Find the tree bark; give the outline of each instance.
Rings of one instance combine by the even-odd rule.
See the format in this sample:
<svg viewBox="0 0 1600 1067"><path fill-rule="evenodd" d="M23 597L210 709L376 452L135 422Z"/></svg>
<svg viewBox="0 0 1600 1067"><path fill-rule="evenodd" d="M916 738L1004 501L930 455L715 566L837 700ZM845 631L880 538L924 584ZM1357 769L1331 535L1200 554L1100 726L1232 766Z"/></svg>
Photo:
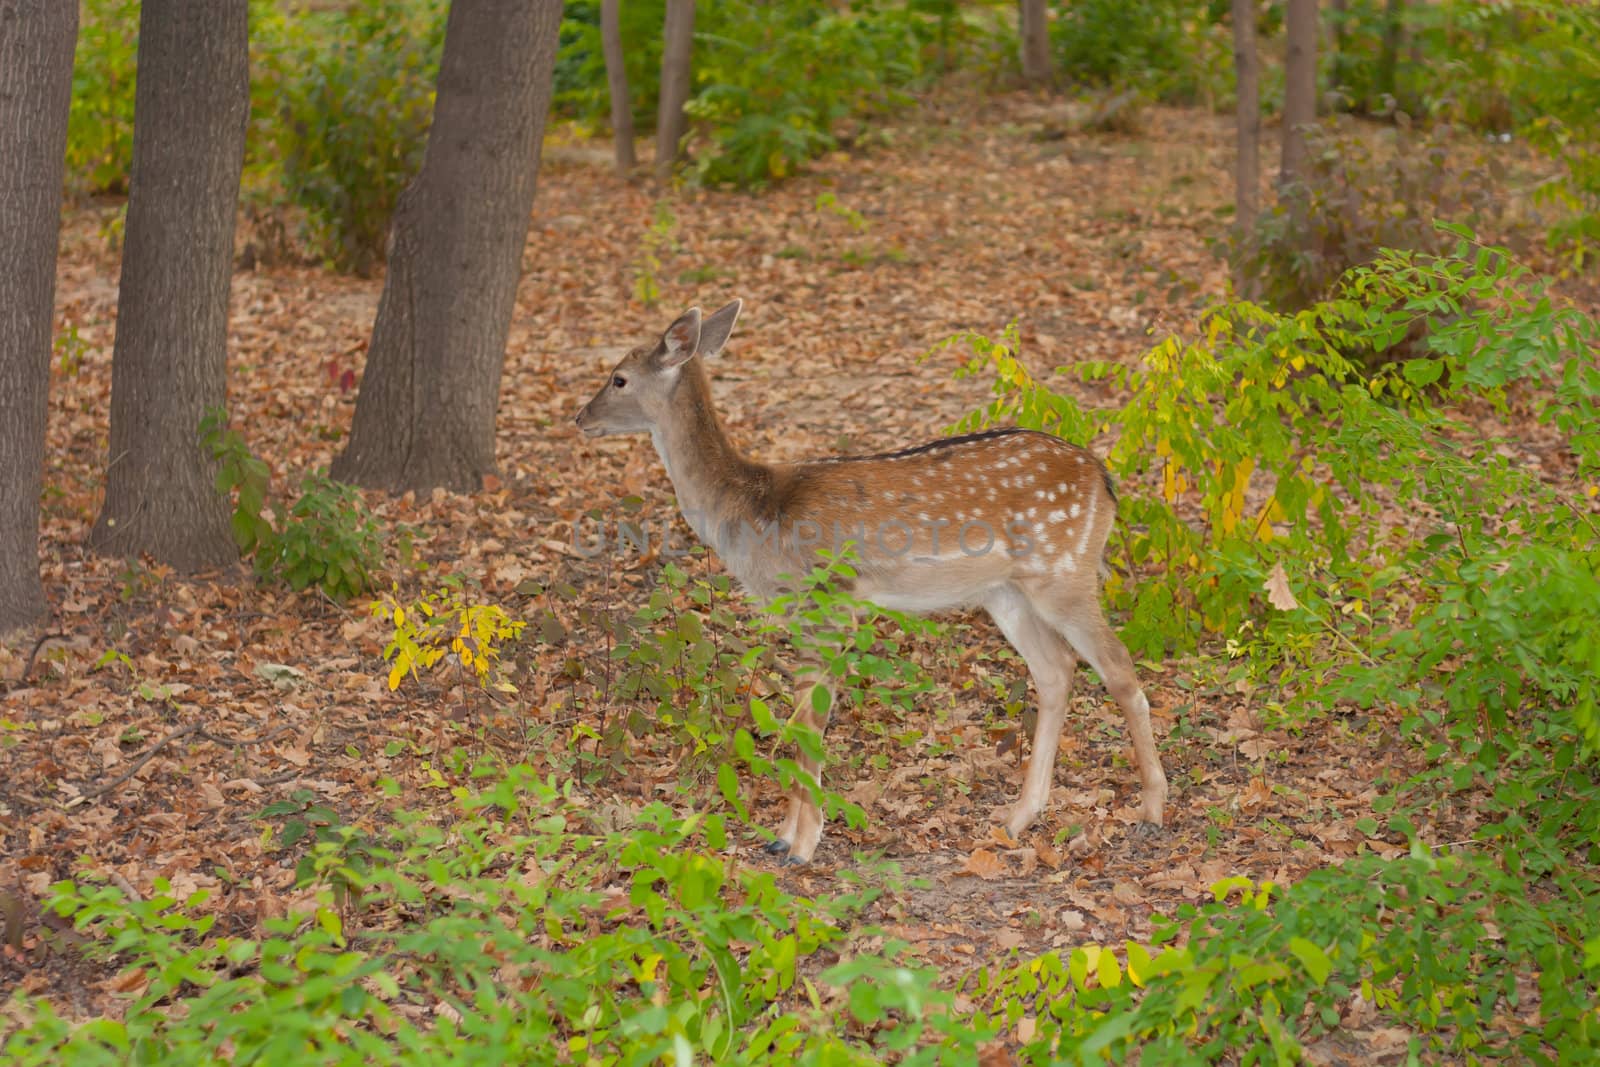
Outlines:
<svg viewBox="0 0 1600 1067"><path fill-rule="evenodd" d="M1378 109L1392 110L1401 106L1398 96L1397 85L1398 60L1403 32L1405 15L1403 0L1387 0L1385 8L1385 22L1376 74L1377 88L1380 98L1376 103ZM1369 105L1367 111L1377 110Z"/></svg>
<svg viewBox="0 0 1600 1067"><path fill-rule="evenodd" d="M332 466L332 477L390 491L480 488L484 476L495 471L495 422L502 368L536 184L539 151L549 104L562 5L560 0L456 0L449 11L433 121L421 169L399 199L391 231L391 254L348 445Z"/></svg>
<svg viewBox="0 0 1600 1067"><path fill-rule="evenodd" d="M628 88L620 25L619 0L601 0L600 13L600 30L609 91L611 120L614 138L616 167L620 175L627 176L637 165L635 150L632 106Z"/></svg>
<svg viewBox="0 0 1600 1067"><path fill-rule="evenodd" d="M1037 88L1047 87L1053 82L1052 60L1048 33L1047 0L1019 0L1019 31L1023 77L1029 86Z"/></svg>
<svg viewBox="0 0 1600 1067"><path fill-rule="evenodd" d="M40 619L47 609L39 571L38 536L44 455L57 250L78 4L72 3L37 4L24 0L0 0L0 247L6 250L0 258L0 634Z"/></svg>
<svg viewBox="0 0 1600 1067"><path fill-rule="evenodd" d="M663 40L662 68L659 101L655 173L658 179L664 182L670 178L680 158L682 143L687 132L687 119L685 108L691 87L693 30L695 15L695 0L667 0Z"/></svg>
<svg viewBox="0 0 1600 1067"><path fill-rule="evenodd" d="M214 486L214 465L197 434L206 411L226 404L226 346L235 221L249 103L246 0L145 0L141 6L133 151L113 362L110 446L105 503L89 539L95 551L124 558L144 553L187 573L236 561L239 555L230 531L228 500Z"/></svg>
<svg viewBox="0 0 1600 1067"><path fill-rule="evenodd" d="M1241 235L1247 237L1253 231L1259 210L1259 148L1260 134L1259 67L1256 21L1256 0L1232 0L1233 39L1236 76L1236 224Z"/></svg>
<svg viewBox="0 0 1600 1067"><path fill-rule="evenodd" d="M1287 43L1283 121L1282 159L1279 182L1281 187L1305 178L1306 128L1315 121L1317 107L1316 92L1318 17L1318 0L1288 0L1286 29Z"/></svg>

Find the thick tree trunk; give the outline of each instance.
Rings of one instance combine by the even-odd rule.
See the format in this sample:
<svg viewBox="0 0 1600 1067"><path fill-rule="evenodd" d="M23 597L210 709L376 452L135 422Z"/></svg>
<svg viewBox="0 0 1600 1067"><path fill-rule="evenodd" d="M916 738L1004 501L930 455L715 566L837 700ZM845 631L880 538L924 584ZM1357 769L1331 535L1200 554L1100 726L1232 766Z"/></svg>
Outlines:
<svg viewBox="0 0 1600 1067"><path fill-rule="evenodd" d="M1032 87L1048 87L1053 79L1051 52L1048 33L1047 0L1019 0L1019 31L1022 65L1024 80Z"/></svg>
<svg viewBox="0 0 1600 1067"><path fill-rule="evenodd" d="M610 110L615 146L615 160L618 173L625 176L637 165L635 150L632 106L628 88L620 25L619 0L601 0L600 23L602 46L607 74L610 102Z"/></svg>
<svg viewBox="0 0 1600 1067"><path fill-rule="evenodd" d="M77 3L39 4L30 0L0 0L0 250L0 374L0 634L37 620L47 609L39 573L38 537L58 241L67 125L78 14Z"/></svg>
<svg viewBox="0 0 1600 1067"><path fill-rule="evenodd" d="M1259 147L1260 135L1259 68L1255 0L1232 0L1233 38L1236 75L1236 223L1242 236L1247 236L1253 231L1259 211Z"/></svg>
<svg viewBox="0 0 1600 1067"><path fill-rule="evenodd" d="M655 169L657 178L663 181L669 179L680 157L682 143L687 131L686 105L691 87L693 29L695 16L695 0L667 0L664 30L661 81L660 85Z"/></svg>
<svg viewBox="0 0 1600 1067"><path fill-rule="evenodd" d="M1317 107L1316 90L1318 23L1318 0L1288 0L1286 32L1285 95L1283 119L1282 160L1280 186L1305 178L1306 130L1315 120Z"/></svg>
<svg viewBox="0 0 1600 1067"><path fill-rule="evenodd" d="M144 0L141 8L133 151L113 362L110 446L105 503L90 538L95 551L116 556L147 554L184 572L236 562L238 553L230 532L228 501L214 487L214 467L197 434L206 411L226 404L226 346L235 221L249 103L246 0Z"/></svg>
<svg viewBox="0 0 1600 1067"><path fill-rule="evenodd" d="M502 367L536 183L539 150L549 104L562 5L560 0L458 0L449 10L433 123L420 172L400 197L391 232L392 249L348 445L331 468L335 478L394 491L439 487L474 491L495 468L495 422Z"/></svg>

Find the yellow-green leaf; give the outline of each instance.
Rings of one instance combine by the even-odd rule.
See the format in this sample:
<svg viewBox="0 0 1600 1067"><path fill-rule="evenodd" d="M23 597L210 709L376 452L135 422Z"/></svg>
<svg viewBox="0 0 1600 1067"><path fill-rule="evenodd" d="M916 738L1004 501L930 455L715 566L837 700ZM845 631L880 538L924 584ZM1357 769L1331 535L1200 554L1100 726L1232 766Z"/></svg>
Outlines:
<svg viewBox="0 0 1600 1067"><path fill-rule="evenodd" d="M1288 944L1289 950L1301 963L1312 978L1319 986L1325 983L1332 969L1332 964L1324 950L1311 941L1301 937L1293 937Z"/></svg>

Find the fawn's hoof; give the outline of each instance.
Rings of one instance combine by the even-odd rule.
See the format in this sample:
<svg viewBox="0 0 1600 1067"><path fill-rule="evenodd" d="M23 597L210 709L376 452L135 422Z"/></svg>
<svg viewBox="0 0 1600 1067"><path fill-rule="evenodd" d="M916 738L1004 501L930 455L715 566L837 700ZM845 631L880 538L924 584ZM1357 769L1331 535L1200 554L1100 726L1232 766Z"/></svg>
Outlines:
<svg viewBox="0 0 1600 1067"><path fill-rule="evenodd" d="M788 853L790 849L790 844L780 839L775 839L763 845L763 851L769 854L776 855L780 855Z"/></svg>
<svg viewBox="0 0 1600 1067"><path fill-rule="evenodd" d="M1141 821L1135 825L1130 832L1134 835L1145 838L1159 837L1165 833L1165 828L1162 824L1145 821Z"/></svg>

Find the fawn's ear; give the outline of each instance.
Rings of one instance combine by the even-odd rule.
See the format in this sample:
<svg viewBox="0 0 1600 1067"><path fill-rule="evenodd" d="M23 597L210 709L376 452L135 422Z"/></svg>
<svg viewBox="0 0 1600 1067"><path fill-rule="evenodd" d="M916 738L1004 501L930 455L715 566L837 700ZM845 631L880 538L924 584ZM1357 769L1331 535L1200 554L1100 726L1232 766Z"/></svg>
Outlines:
<svg viewBox="0 0 1600 1067"><path fill-rule="evenodd" d="M652 361L658 369L670 369L679 367L695 355L700 344L702 333L702 317L698 307L691 307L666 329Z"/></svg>
<svg viewBox="0 0 1600 1067"><path fill-rule="evenodd" d="M719 354L727 342L742 309L742 300L737 299L705 318L701 328L698 352L702 357L711 358Z"/></svg>

